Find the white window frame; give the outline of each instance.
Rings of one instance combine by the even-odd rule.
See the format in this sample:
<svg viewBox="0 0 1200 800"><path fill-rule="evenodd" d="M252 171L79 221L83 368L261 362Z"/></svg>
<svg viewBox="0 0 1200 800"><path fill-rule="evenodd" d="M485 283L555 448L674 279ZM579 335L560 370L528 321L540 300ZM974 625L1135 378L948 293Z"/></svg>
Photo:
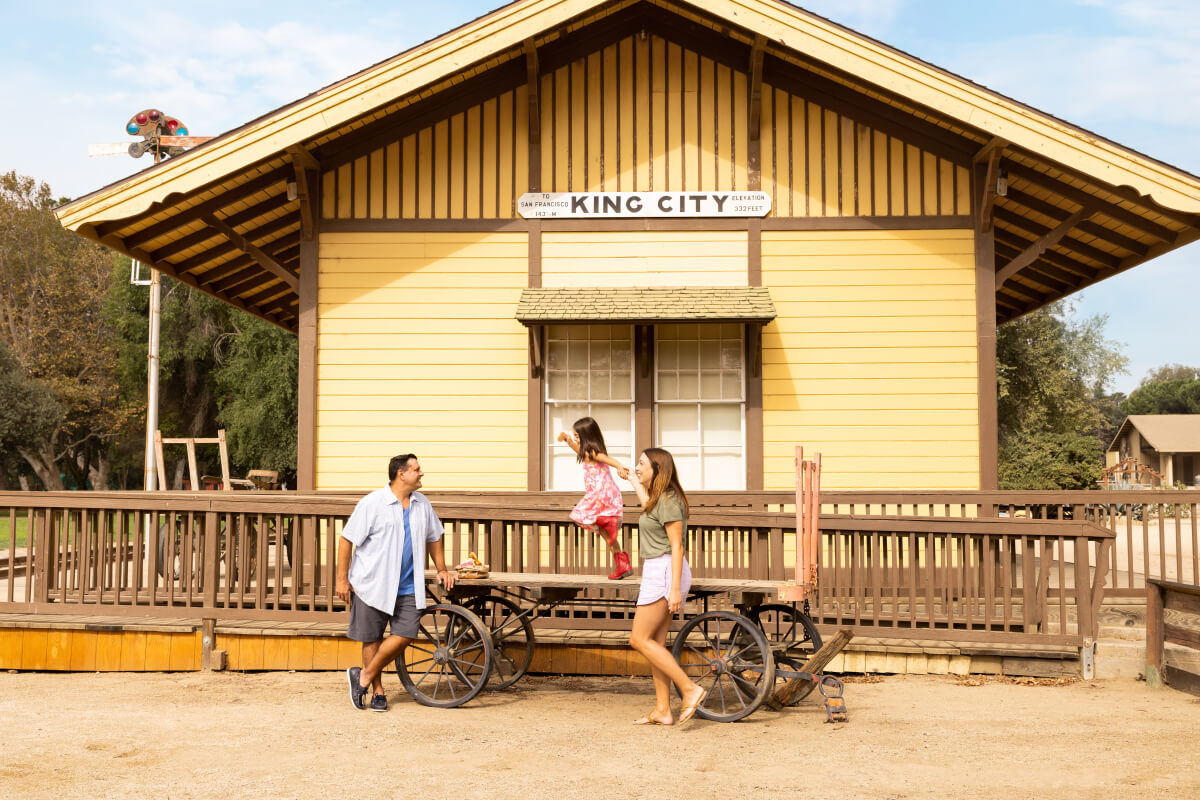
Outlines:
<svg viewBox="0 0 1200 800"><path fill-rule="evenodd" d="M567 445L556 440L558 431L552 428L553 411L557 408L576 406L580 408L579 416L595 416L593 409L598 406L613 408L623 407L628 410L629 417L630 467L636 455L635 421L636 417L636 332L633 325L604 324L600 325L547 325L545 329L545 345L546 359L543 384L543 408L542 419L545 447L543 456L545 465L543 482L546 489L551 491L566 490L581 490L583 486L582 469L578 470L567 485L554 485L554 459L568 449ZM608 328L627 327L629 332L630 357L629 370L629 399L603 400L593 400L591 388L592 378L592 328ZM588 399L556 399L551 396L551 372L570 373L573 369L552 370L550 364L551 342L579 340L554 335L563 332L568 328L587 329ZM615 458L626 459L626 453L613 453ZM606 435L606 443L612 437ZM613 372L610 364L609 372Z"/></svg>
<svg viewBox="0 0 1200 800"><path fill-rule="evenodd" d="M671 371L662 368L661 349L664 340L659 334L662 326L654 326L654 357L652 402L654 425L654 442L661 447L663 427L660 420L660 410L665 406L695 406L697 419L695 452L697 467L701 472L693 489L711 491L742 491L746 486L748 449L747 436L747 406L748 384L746 349L746 326L738 325L738 338L740 369L739 398L705 399L699 396L703 373L701 345L697 347L697 361L695 366L697 395L694 399L661 399L660 380L664 373ZM704 405L736 405L739 409L740 430L739 443L740 468L736 472L738 479L733 485L718 485L705 474L705 451L728 449L729 445L705 447L704 443L703 410ZM680 323L688 326L728 325L730 323L700 322L696 323ZM674 371L677 375L684 370L677 367ZM718 341L728 341L723 335ZM703 342L702 336L694 341Z"/></svg>

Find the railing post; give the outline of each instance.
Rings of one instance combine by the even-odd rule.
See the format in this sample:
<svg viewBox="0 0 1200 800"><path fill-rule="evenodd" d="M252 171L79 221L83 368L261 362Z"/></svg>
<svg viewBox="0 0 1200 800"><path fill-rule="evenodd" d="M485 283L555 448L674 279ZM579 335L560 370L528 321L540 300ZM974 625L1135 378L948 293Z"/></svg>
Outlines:
<svg viewBox="0 0 1200 800"><path fill-rule="evenodd" d="M1146 583L1147 599L1146 626L1146 664L1145 679L1148 687L1161 688L1165 685L1163 671L1164 645L1164 587L1148 579Z"/></svg>
<svg viewBox="0 0 1200 800"><path fill-rule="evenodd" d="M219 581L219 572L218 555L220 534L218 521L219 517L218 513L212 510L205 512L204 521L204 573L202 603L203 608L215 608L217 603L217 596Z"/></svg>
<svg viewBox="0 0 1200 800"><path fill-rule="evenodd" d="M35 529L33 546L27 550L34 554L35 561L33 574L31 579L35 581L33 588L33 601L39 603L46 603L49 599L49 590L52 575L50 557L50 532L53 516L53 509L46 508L36 515L40 522Z"/></svg>
<svg viewBox="0 0 1200 800"><path fill-rule="evenodd" d="M1095 620L1093 611L1090 572L1090 555L1089 540L1082 536L1076 536L1074 546L1075 597L1076 601L1077 629L1078 635L1087 640L1095 637Z"/></svg>

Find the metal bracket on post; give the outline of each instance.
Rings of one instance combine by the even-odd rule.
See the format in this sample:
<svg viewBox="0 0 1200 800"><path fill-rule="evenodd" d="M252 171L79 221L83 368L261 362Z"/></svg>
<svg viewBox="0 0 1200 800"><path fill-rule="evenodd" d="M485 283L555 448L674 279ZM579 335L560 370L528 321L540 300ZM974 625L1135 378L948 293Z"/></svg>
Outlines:
<svg viewBox="0 0 1200 800"><path fill-rule="evenodd" d="M1095 640L1089 637L1084 639L1083 644L1080 650L1080 657L1083 679L1090 680L1095 678L1095 664L1094 660L1095 652Z"/></svg>
<svg viewBox="0 0 1200 800"><path fill-rule="evenodd" d="M215 619L207 618L202 620L201 643L201 669L205 671L220 671L226 668L226 651L214 649L215 639Z"/></svg>

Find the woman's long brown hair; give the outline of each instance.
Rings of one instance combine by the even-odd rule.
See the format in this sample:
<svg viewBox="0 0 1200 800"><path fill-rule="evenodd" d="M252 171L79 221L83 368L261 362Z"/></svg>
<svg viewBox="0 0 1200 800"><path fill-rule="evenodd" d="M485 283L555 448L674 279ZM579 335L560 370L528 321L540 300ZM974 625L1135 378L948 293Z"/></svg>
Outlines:
<svg viewBox="0 0 1200 800"><path fill-rule="evenodd" d="M667 451L660 448L647 448L643 452L652 466L653 476L647 491L648 498L644 510L648 512L654 508L660 498L667 493L674 493L683 505L685 517L689 511L689 504L685 493L680 483L673 456Z"/></svg>

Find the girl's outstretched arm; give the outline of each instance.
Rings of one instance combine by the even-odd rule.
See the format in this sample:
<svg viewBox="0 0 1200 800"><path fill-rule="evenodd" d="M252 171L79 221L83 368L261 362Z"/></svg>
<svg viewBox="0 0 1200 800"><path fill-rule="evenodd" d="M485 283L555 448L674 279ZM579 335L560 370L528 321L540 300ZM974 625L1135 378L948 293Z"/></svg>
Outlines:
<svg viewBox="0 0 1200 800"><path fill-rule="evenodd" d="M564 442L570 446L573 451L577 454L579 453L579 446L573 435L563 430L557 437L557 440Z"/></svg>
<svg viewBox="0 0 1200 800"><path fill-rule="evenodd" d="M623 479L628 479L629 474L629 470L618 461L606 454L597 454L594 459L597 462L612 467L617 470L619 476Z"/></svg>

